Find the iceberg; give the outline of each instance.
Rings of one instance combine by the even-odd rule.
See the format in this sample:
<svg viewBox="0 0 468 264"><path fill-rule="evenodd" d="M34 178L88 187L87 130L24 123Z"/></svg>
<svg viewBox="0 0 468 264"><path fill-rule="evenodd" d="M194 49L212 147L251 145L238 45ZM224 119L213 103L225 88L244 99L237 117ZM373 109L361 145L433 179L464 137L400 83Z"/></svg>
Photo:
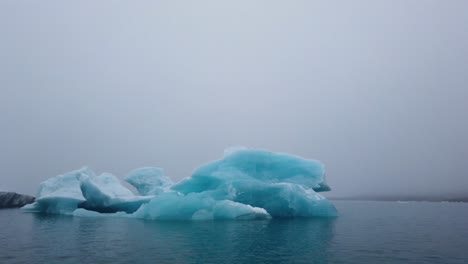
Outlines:
<svg viewBox="0 0 468 264"><path fill-rule="evenodd" d="M85 201L85 199L80 188L80 179L84 177L95 176L94 172L85 167L81 169L63 174L49 179L41 183L34 203L26 205L23 209L27 211L60 214L66 214L73 211L78 208L79 204Z"/></svg>
<svg viewBox="0 0 468 264"><path fill-rule="evenodd" d="M125 187L116 176L106 173L98 175L86 168L71 172L48 179L40 185L36 201L32 204L22 207L27 211L92 217L101 216L127 217L157 220L191 220L258 219L304 217L337 217L337 211L333 204L318 192L331 190L325 179L324 165L316 160L305 159L294 155L240 147L226 149L221 159L207 163L196 169L191 176L175 183L164 173L163 169L155 167L146 167L133 170L124 179L137 190L137 195Z"/></svg>
<svg viewBox="0 0 468 264"><path fill-rule="evenodd" d="M173 183L170 178L165 175L163 169L159 168L151 167L143 167L132 171L126 176L125 180L130 184L135 187L140 195L156 195L165 192Z"/></svg>
<svg viewBox="0 0 468 264"><path fill-rule="evenodd" d="M185 194L194 193L209 193L217 199L225 199L265 209L272 217L307 217L336 215L336 210L332 204L317 192L331 189L325 182L324 165L318 161L305 159L290 154L276 153L262 150L238 149L233 150L227 149L223 159L209 163L197 169L192 176L174 185L171 189Z"/></svg>
<svg viewBox="0 0 468 264"><path fill-rule="evenodd" d="M94 175L88 176L87 174L80 179L80 188L85 199L78 207L81 208L102 213L110 213L121 212L132 213L136 211L142 204L147 203L154 197L152 196L136 196L128 189L121 185L119 180L113 175L109 173L104 173L98 176Z"/></svg>
<svg viewBox="0 0 468 264"><path fill-rule="evenodd" d="M253 207L249 205L243 204L228 200L217 200L205 193L192 193L185 195L175 192L168 192L160 195L151 200L149 203L143 206L135 213L135 217L154 220L211 220L234 219L266 219L271 218L267 211L262 208Z"/></svg>

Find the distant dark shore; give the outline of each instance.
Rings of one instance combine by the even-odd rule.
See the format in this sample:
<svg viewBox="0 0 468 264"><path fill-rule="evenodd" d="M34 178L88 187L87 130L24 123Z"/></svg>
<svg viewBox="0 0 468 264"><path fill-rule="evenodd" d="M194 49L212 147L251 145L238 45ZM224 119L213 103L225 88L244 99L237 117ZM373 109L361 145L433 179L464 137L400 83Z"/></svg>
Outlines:
<svg viewBox="0 0 468 264"><path fill-rule="evenodd" d="M0 191L0 209L13 208L17 208L22 207L27 204L33 203L35 200L35 198L31 196L19 194L14 192L10 192Z"/></svg>
<svg viewBox="0 0 468 264"><path fill-rule="evenodd" d="M359 196L337 197L326 197L330 200L338 200L361 201L417 201L440 202L468 202L468 197L454 196L406 196L404 195L400 196L396 195L396 196L389 195L381 196L367 195L365 196Z"/></svg>

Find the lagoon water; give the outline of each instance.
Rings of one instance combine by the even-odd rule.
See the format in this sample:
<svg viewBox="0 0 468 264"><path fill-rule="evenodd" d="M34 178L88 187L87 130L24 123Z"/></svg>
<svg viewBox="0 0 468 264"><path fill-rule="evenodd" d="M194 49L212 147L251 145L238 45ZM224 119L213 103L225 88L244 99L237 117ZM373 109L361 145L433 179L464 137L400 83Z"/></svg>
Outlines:
<svg viewBox="0 0 468 264"><path fill-rule="evenodd" d="M270 263L464 263L468 263L468 203L458 203L410 202L406 203L390 202L334 201L341 215L337 218L293 219L282 219L243 221L154 221L118 218L91 218L25 213L18 209L0 210L0 263Z"/></svg>

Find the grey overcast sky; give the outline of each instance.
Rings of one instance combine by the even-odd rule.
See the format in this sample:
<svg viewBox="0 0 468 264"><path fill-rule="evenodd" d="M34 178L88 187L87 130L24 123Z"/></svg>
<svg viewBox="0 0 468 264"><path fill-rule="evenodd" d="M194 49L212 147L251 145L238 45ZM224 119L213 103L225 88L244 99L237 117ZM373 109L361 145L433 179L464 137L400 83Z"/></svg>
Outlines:
<svg viewBox="0 0 468 264"><path fill-rule="evenodd" d="M188 176L195 167L221 156L224 148L239 145L291 153L320 160L326 164L328 181L334 191L328 195L468 193L468 1L447 0L265 1L240 0L160 1L51 1L1 0L0 6L0 188L34 195L40 182L50 177L87 165L97 172L111 172L122 178L132 169L142 166L160 166L175 180Z"/></svg>

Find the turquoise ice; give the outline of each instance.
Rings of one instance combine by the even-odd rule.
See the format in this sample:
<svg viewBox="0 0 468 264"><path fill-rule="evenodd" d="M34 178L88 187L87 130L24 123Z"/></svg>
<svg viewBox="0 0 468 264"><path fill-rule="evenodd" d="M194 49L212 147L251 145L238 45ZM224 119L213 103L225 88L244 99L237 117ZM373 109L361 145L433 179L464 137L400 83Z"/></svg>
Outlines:
<svg viewBox="0 0 468 264"><path fill-rule="evenodd" d="M320 162L288 154L245 148L231 148L226 150L223 158L204 165L195 170L191 176L175 184L166 176L161 168L148 167L132 170L125 179L128 183L134 186L138 193L137 196L121 184L117 177L108 173L98 175L86 168L54 177L42 183L39 189L36 202L24 208L29 211L86 216L108 216L129 217L160 220L205 220L228 219L267 219L273 217L332 217L338 214L332 203L318 192L331 190L325 181L324 166Z"/></svg>

